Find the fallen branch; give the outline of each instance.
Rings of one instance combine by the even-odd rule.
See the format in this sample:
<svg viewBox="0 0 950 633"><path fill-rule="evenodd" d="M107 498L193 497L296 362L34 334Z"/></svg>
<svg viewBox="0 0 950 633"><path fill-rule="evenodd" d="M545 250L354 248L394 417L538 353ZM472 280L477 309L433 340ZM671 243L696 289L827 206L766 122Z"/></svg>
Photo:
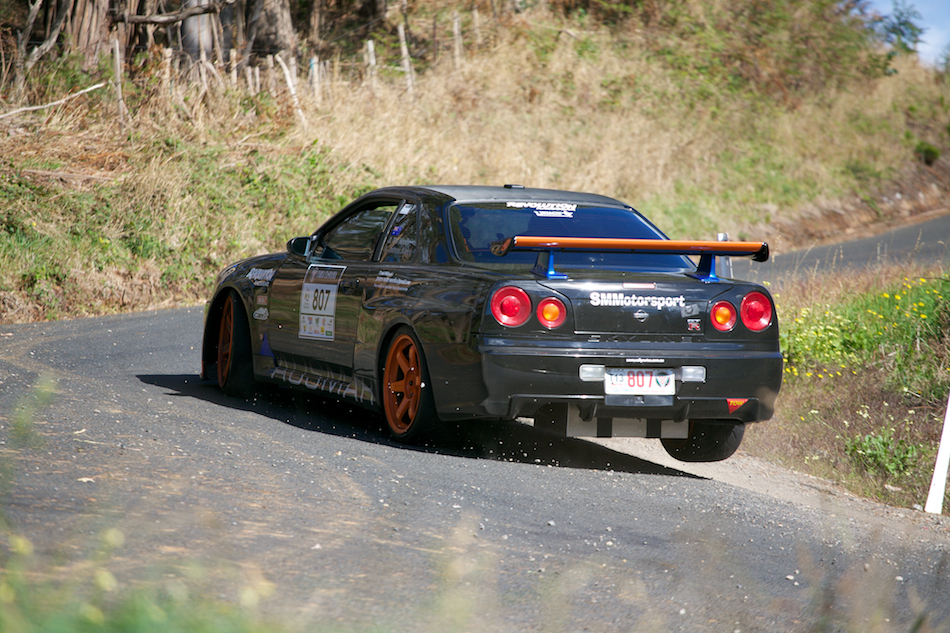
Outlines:
<svg viewBox="0 0 950 633"><path fill-rule="evenodd" d="M112 182L116 179L113 177L88 174L80 174L67 172L57 171L36 170L26 169L21 171L23 173L36 176L64 179L90 180L98 182Z"/></svg>
<svg viewBox="0 0 950 633"><path fill-rule="evenodd" d="M236 0L217 0L208 4L193 7L173 13L159 14L154 14L149 16L127 15L122 14L116 15L112 18L114 22L125 22L131 24L149 24L153 25L166 26L177 23L191 17L216 12L220 10L224 5L233 4Z"/></svg>
<svg viewBox="0 0 950 633"><path fill-rule="evenodd" d="M73 94L67 96L57 101L42 105L23 107L0 115L0 120L18 113L45 109L59 105L71 99L91 91L104 87L107 84L103 82L97 84Z"/></svg>

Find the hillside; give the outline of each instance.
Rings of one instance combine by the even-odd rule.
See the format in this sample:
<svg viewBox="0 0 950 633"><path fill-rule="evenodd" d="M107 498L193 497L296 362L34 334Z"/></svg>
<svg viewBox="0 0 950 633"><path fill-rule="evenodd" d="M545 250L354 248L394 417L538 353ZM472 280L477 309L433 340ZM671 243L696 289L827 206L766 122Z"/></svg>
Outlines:
<svg viewBox="0 0 950 633"><path fill-rule="evenodd" d="M369 32L338 40L317 92L301 72L298 111L278 69L259 94L251 94L243 80L232 86L225 68L208 72L204 87L198 71L179 59L168 81L159 50L138 54L124 65L125 126L120 128L116 95L108 85L50 108L14 113L14 104L0 101L0 322L39 320L202 301L217 269L237 258L282 247L287 238L308 232L353 195L379 185L410 183L506 183L592 191L622 198L642 210L672 237L707 238L722 230L737 238L768 239L779 251L941 209L950 194L950 77L919 65L915 55L889 48L854 7L821 0L762 3L646 3L624 12L616 4L523 6L482 20L476 35L472 13L462 14L462 58L455 62L447 29L450 6L419 2L406 13L416 83L409 94L394 33L404 14L394 9ZM112 78L109 59L84 72L75 58L63 56L37 64L27 79L28 104L44 105ZM361 55L365 38L373 38L378 64L373 74ZM9 74L4 66L2 93L9 96Z"/></svg>

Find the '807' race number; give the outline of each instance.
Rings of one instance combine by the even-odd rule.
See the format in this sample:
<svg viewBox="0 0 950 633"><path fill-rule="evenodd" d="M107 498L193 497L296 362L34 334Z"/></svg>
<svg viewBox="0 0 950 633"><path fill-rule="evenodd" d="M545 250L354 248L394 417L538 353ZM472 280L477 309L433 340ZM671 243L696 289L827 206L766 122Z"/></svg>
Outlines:
<svg viewBox="0 0 950 633"><path fill-rule="evenodd" d="M672 369L655 369L639 368L633 369L607 368L605 372L605 393L611 395L673 395L675 391L675 378Z"/></svg>
<svg viewBox="0 0 950 633"><path fill-rule="evenodd" d="M346 267L330 266L311 266L305 277L300 298L300 320L298 334L299 338L333 340L335 335L335 314L338 284Z"/></svg>

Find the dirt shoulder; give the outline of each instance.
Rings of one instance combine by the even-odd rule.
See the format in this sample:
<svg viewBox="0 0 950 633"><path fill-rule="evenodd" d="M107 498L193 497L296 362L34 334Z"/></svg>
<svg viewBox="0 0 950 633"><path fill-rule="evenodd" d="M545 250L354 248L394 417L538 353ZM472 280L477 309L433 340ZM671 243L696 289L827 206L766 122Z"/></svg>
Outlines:
<svg viewBox="0 0 950 633"><path fill-rule="evenodd" d="M638 438L610 438L590 440L647 461L764 495L794 504L807 506L839 517L843 520L857 520L886 531L900 533L917 540L950 539L950 515L936 515L917 510L886 505L856 496L833 482L794 471L747 454L741 450L723 462L689 464L677 461L667 454L658 441Z"/></svg>

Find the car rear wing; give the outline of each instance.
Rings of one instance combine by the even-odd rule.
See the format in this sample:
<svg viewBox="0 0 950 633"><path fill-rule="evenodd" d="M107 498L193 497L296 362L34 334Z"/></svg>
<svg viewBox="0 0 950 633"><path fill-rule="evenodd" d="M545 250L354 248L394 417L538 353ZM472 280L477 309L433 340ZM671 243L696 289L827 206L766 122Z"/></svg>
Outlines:
<svg viewBox="0 0 950 633"><path fill-rule="evenodd" d="M770 248L766 242L733 242L681 240L558 237L532 236L520 235L491 243L491 253L503 257L513 250L534 251L539 253L537 262L532 272L550 279L566 278L566 275L557 273L554 268L554 251L626 251L639 253L688 255L698 255L700 259L695 276L702 281L716 281L715 258L719 256L751 257L756 262L768 261Z"/></svg>

